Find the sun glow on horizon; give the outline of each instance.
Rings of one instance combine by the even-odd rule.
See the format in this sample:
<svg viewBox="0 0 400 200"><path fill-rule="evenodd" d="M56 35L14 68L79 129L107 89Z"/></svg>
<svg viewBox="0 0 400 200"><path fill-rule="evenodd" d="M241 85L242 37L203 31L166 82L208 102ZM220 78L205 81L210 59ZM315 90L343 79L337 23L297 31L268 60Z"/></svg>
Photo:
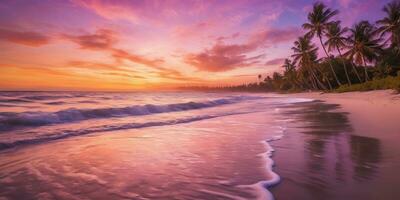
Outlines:
<svg viewBox="0 0 400 200"><path fill-rule="evenodd" d="M257 74L265 75L280 69L283 59L291 55L290 48L295 38L302 34L301 25L306 19L307 12L314 1L308 0L295 1L287 0L263 0L201 1L149 0L137 1L69 0L41 1L0 1L0 90L159 90L191 86L208 86L235 85L257 81ZM379 12L367 12L382 7L386 2L375 0L358 1L352 0L336 0L325 2L330 6L342 10L339 19L348 26L361 19L376 19Z"/></svg>

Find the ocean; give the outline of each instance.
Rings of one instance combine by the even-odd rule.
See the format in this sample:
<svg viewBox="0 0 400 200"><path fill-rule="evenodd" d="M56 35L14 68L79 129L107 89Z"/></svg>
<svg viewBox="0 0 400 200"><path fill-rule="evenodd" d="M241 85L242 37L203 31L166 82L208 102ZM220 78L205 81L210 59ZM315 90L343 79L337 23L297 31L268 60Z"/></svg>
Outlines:
<svg viewBox="0 0 400 200"><path fill-rule="evenodd" d="M278 139L284 135L286 119L279 115L279 106L308 101L310 99L288 98L273 95L242 93L166 92L155 93L149 92L115 93L95 92L0 92L0 148L2 152L0 170L1 196L22 199L54 198L81 199L122 199L126 198L145 199L164 199L169 196L178 199L194 198L223 199L227 198L242 199L273 198L266 188L279 181L279 176L272 172L272 160L268 157L273 153L268 141Z"/></svg>
<svg viewBox="0 0 400 200"><path fill-rule="evenodd" d="M346 113L338 112L337 106L310 99L290 97L281 94L209 92L1 92L0 99L0 199L190 199L285 199L373 199L378 196L364 192L376 187L382 160L382 148L378 139L353 135Z"/></svg>

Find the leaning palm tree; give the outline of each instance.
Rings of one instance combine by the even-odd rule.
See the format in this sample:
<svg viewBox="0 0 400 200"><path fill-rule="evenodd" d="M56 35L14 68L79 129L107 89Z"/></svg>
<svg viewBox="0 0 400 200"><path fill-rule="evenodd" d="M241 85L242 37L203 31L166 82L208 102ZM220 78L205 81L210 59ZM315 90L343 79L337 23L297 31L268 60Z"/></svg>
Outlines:
<svg viewBox="0 0 400 200"><path fill-rule="evenodd" d="M334 22L331 22L331 18L338 14L338 10L330 10L332 9L326 7L323 3L319 2L318 2L313 5L313 9L308 15L308 23L304 23L302 26L305 30L308 30L307 36L308 35L311 37L317 36L324 51L328 59L330 58L330 57L323 43L322 38L326 31L328 26ZM331 69L333 75L338 85L342 85L337 77L336 73L333 68L332 64L329 60L329 65Z"/></svg>
<svg viewBox="0 0 400 200"><path fill-rule="evenodd" d="M344 55L352 60L357 64L364 65L365 81L369 80L367 69L367 61L372 62L376 60L379 55L382 51L382 47L381 42L383 38L379 37L377 29L367 21L362 21L357 24L350 30L351 34L346 43L347 43L348 51Z"/></svg>
<svg viewBox="0 0 400 200"><path fill-rule="evenodd" d="M324 44L328 47L328 51L331 52L335 50L337 51L339 55L343 62L344 71L347 79L348 84L351 85L351 82L348 73L346 64L344 60L340 49L342 49L346 46L345 43L346 39L345 33L349 30L346 28L341 29L340 21L336 21L336 22L329 25L326 33L326 37L329 39Z"/></svg>
<svg viewBox="0 0 400 200"><path fill-rule="evenodd" d="M384 6L383 10L386 14L386 15L383 19L376 21L379 26L379 30L381 34L381 36L385 36L383 35L388 34L390 35L386 38L388 39L385 43L389 41L391 42L391 47L395 49L398 54L400 51L400 1L394 1Z"/></svg>
<svg viewBox="0 0 400 200"><path fill-rule="evenodd" d="M318 49L315 45L311 43L311 40L309 36L302 36L304 37L299 37L294 43L294 47L292 47L294 54L292 55L294 64L298 64L301 68L306 69L310 72L311 75L310 80L311 83L317 83L313 85L316 90L315 86L317 85L321 88L325 90L326 90L326 88L324 84L319 80L314 71L313 67L315 66L315 62L313 62L316 58Z"/></svg>
<svg viewBox="0 0 400 200"><path fill-rule="evenodd" d="M290 59L285 59L284 64L282 66L284 69L285 70L284 73L285 75L285 73L293 71L295 68L295 66Z"/></svg>

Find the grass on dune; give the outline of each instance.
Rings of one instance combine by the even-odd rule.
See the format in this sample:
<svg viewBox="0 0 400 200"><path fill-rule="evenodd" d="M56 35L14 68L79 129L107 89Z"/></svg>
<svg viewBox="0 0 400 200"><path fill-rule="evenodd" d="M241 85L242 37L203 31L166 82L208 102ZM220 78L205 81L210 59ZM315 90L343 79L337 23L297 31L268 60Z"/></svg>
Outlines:
<svg viewBox="0 0 400 200"><path fill-rule="evenodd" d="M358 84L354 84L350 86L348 85L343 85L336 89L335 88L335 92L339 92L340 93L344 92L359 91L381 90L386 89L393 89L397 91L398 92L400 92L400 75L399 75L395 77L391 76L385 78L372 80L370 81Z"/></svg>

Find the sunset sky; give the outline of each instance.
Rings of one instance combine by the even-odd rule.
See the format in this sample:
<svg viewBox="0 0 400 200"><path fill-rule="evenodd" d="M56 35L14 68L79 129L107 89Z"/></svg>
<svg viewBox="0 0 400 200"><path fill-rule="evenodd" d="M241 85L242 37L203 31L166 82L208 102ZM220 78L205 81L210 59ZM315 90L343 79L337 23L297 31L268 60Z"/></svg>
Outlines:
<svg viewBox="0 0 400 200"><path fill-rule="evenodd" d="M118 90L163 89L181 86L204 85L219 85L236 84L255 81L258 74L266 75L279 69L283 59L291 54L290 48L295 38L302 34L301 24L305 22L307 13L311 8L314 1L308 0L212 0L206 1L172 0L32 0L1 0L0 8L0 90ZM359 20L366 19L373 22L383 16L382 7L390 1L382 0L330 0L323 3L340 11L338 18L346 26L350 26Z"/></svg>

